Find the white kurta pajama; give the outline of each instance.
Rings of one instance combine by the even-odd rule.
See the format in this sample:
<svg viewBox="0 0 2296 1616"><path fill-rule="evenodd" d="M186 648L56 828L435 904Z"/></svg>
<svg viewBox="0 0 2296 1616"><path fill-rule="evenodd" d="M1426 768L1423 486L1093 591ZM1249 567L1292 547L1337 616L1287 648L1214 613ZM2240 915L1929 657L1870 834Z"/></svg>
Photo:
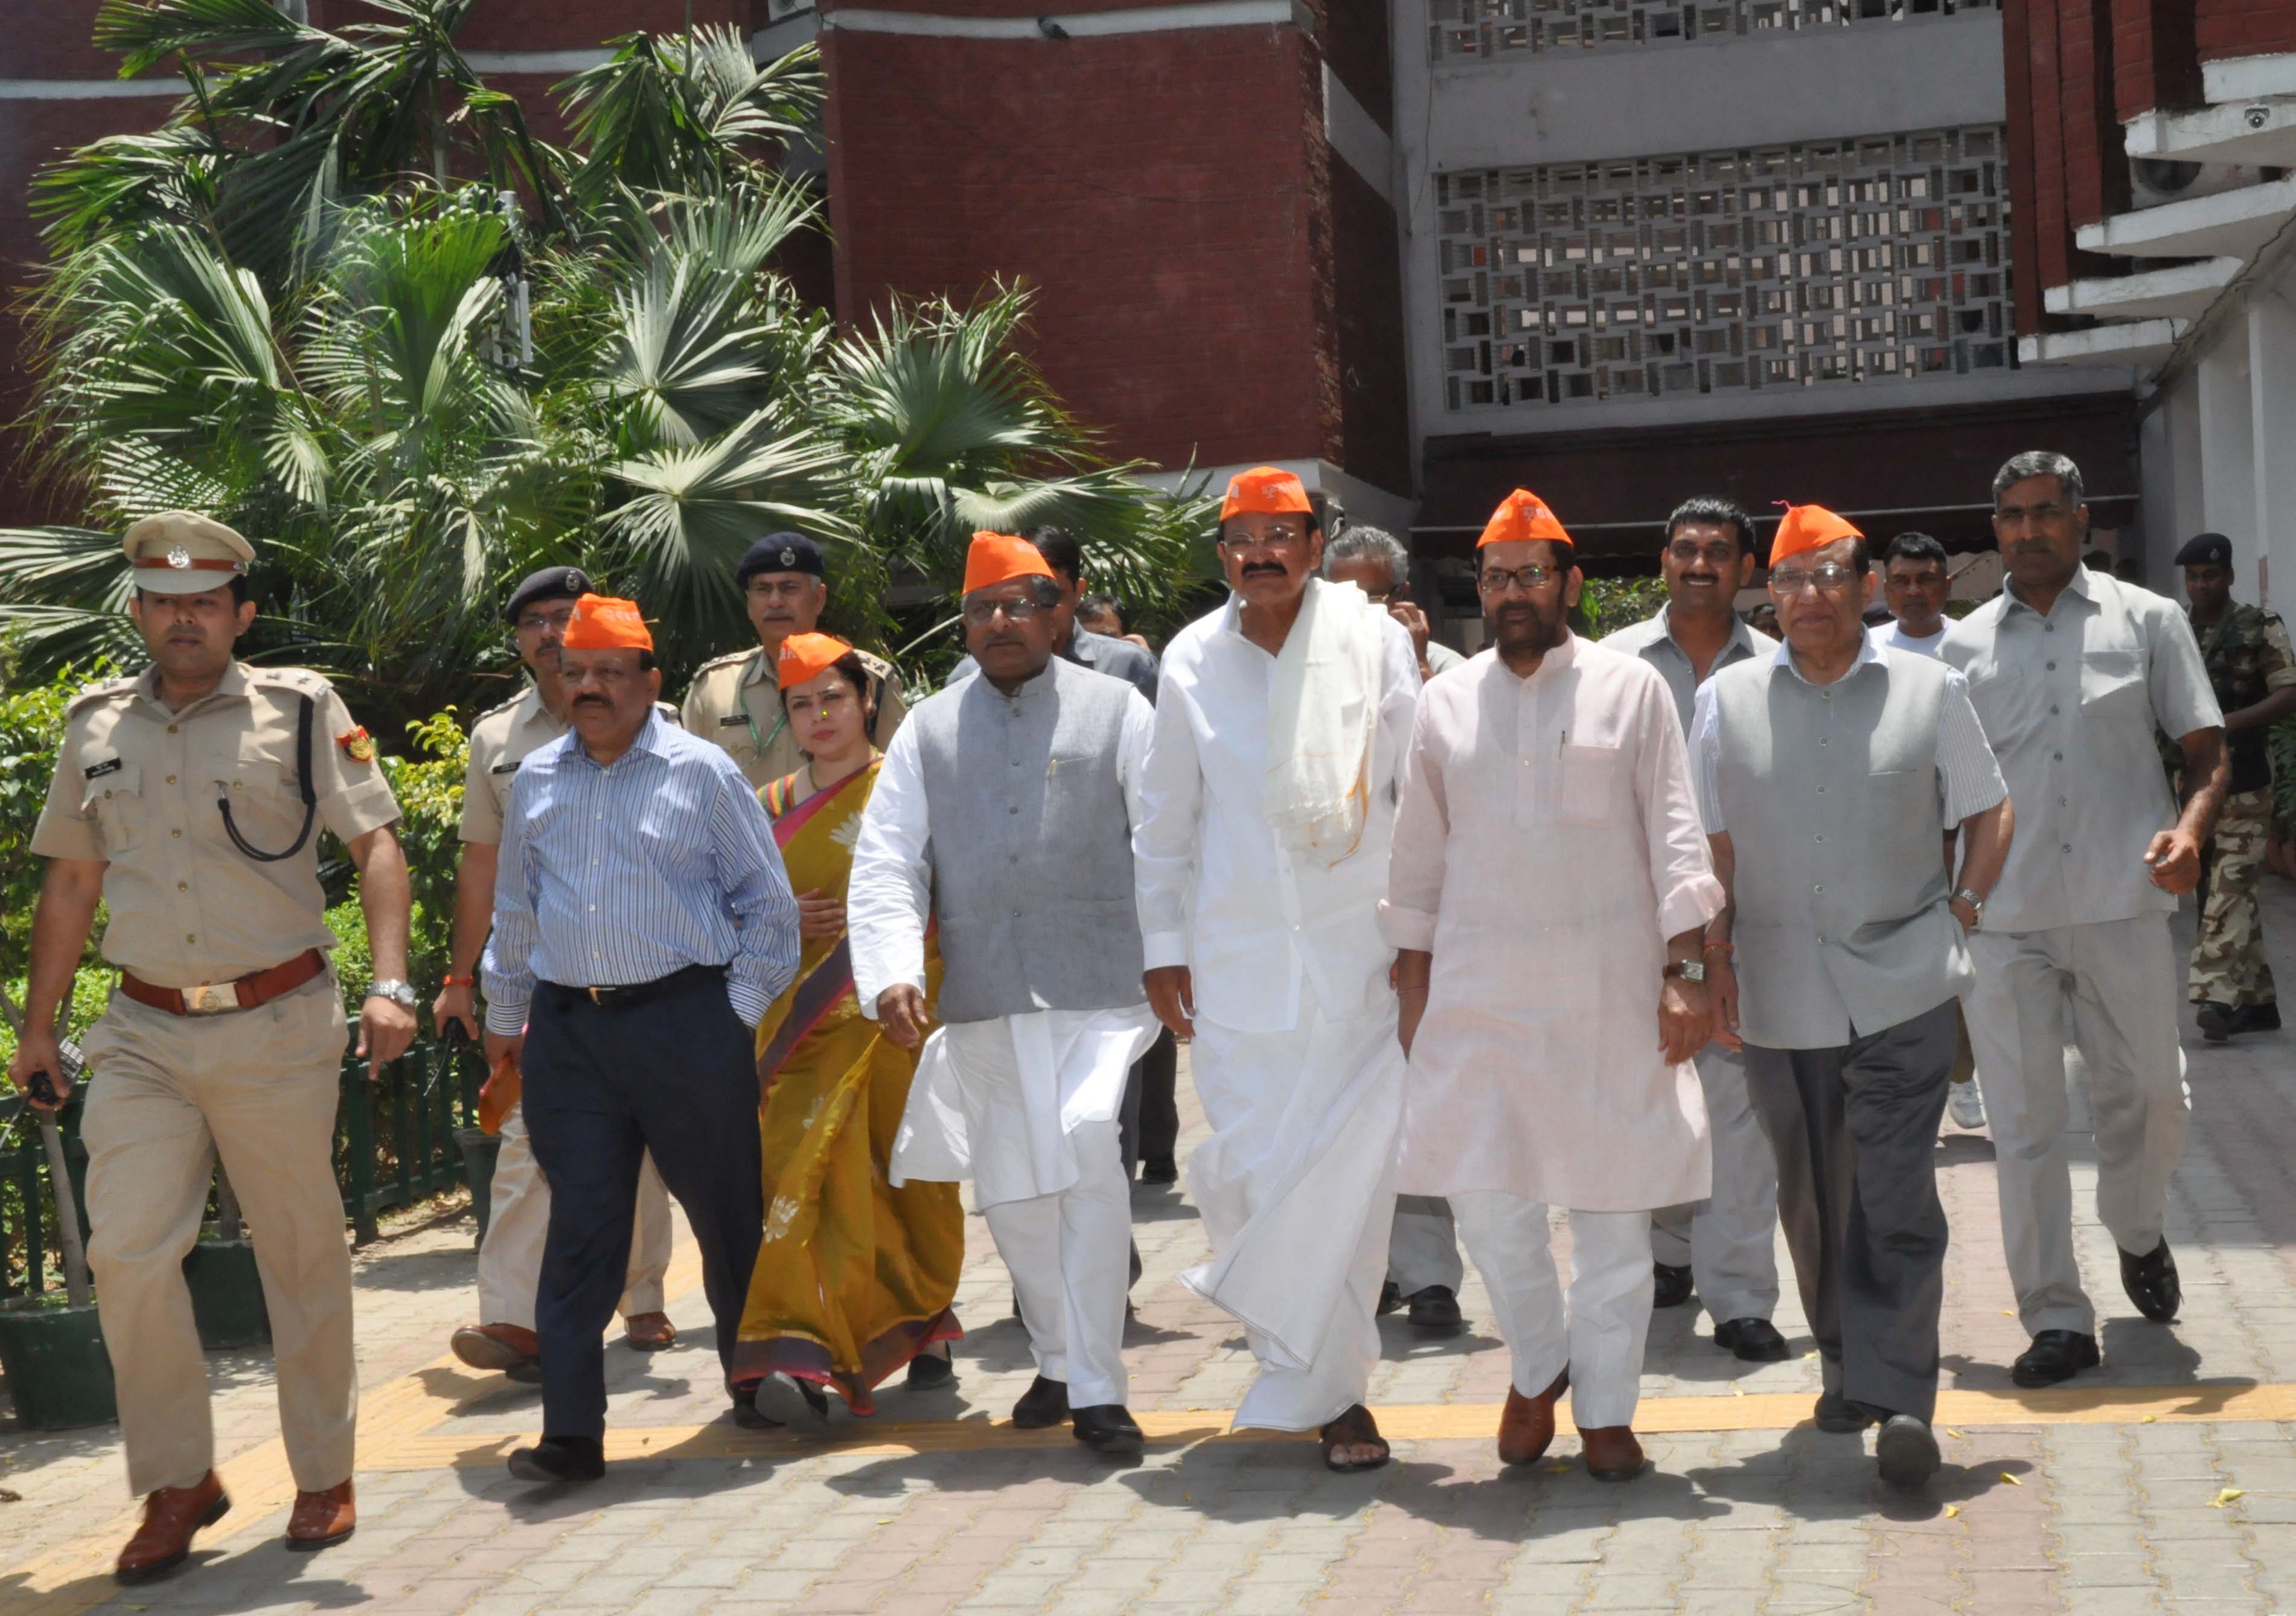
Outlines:
<svg viewBox="0 0 2296 1616"><path fill-rule="evenodd" d="M1398 1186L1406 1194L1447 1196L1513 1351L1515 1389L1535 1397L1568 1365L1575 1418L1583 1429L1631 1423L1652 1300L1649 1210L1706 1197L1711 1182L1703 1089L1692 1062L1664 1062L1656 1022L1668 938L1704 925L1724 902L1697 813L1682 735L1664 680L1641 660L1571 637L1548 653L1527 680L1488 651L1425 691L1404 780L1383 924L1392 945L1433 954L1428 1005L1415 1036L1406 1087ZM1546 1238L1548 1207L1571 1211L1574 1263L1567 1326Z"/></svg>
<svg viewBox="0 0 2296 1616"><path fill-rule="evenodd" d="M945 1025L926 1041L888 1173L891 1182L972 1180L979 1206L1012 1276L1039 1374L1066 1383L1071 1408L1125 1404L1128 1381L1121 1356L1131 1235L1129 1185L1119 1158L1117 1120L1129 1068L1153 1040L1158 1022L1145 1003L1090 1011L1049 1009ZM847 904L857 995L865 1014L874 1019L879 995L895 984L922 988L932 828L913 726L904 726L887 750L857 841ZM1152 718L1146 702L1133 695L1116 763L1133 824L1140 820L1139 783Z"/></svg>
<svg viewBox="0 0 2296 1616"><path fill-rule="evenodd" d="M1393 1214L1392 1165L1403 1083L1389 948L1376 923L1391 841L1394 788L1421 684L1408 634L1347 587L1310 580L1336 612L1360 612L1362 703L1327 717L1367 731L1352 850L1302 851L1272 827L1267 810L1270 760L1298 740L1276 734L1277 660L1242 636L1236 600L1180 631L1165 652L1134 854L1146 965L1190 967L1195 1012L1191 1068L1213 1133L1190 1158L1189 1186L1214 1248L1212 1260L1182 1276L1189 1287L1243 1323L1260 1371L1235 1415L1236 1426L1312 1431L1362 1400L1380 1349L1374 1317Z"/></svg>

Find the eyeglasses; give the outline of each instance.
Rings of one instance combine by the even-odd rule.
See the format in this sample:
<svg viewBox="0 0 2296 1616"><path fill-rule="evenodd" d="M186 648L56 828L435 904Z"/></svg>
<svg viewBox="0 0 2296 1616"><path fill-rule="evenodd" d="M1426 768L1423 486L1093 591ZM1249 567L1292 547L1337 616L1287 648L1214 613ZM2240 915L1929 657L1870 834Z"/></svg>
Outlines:
<svg viewBox="0 0 2296 1616"><path fill-rule="evenodd" d="M1666 553L1669 559L1680 566L1690 566L1702 561L1718 569L1724 568L1737 559L1738 550L1735 544L1716 544L1702 547L1685 541L1670 544Z"/></svg>
<svg viewBox="0 0 2296 1616"><path fill-rule="evenodd" d="M2005 506L1997 508L1993 519L1997 525L2027 521L2047 521L2069 517L2071 513L2070 507L2053 501L2028 506Z"/></svg>
<svg viewBox="0 0 2296 1616"><path fill-rule="evenodd" d="M1837 590L1854 581L1859 576L1854 567L1838 562L1826 562L1809 569L1790 568L1771 570L1768 580L1771 588L1780 595L1792 596L1814 585L1824 591Z"/></svg>
<svg viewBox="0 0 2296 1616"><path fill-rule="evenodd" d="M516 625L519 633L537 633L553 628L562 631L570 622L574 609L570 603L562 610L550 612L526 612L521 614Z"/></svg>
<svg viewBox="0 0 2296 1616"><path fill-rule="evenodd" d="M1000 612L1010 621L1018 622L1030 619L1045 610L1034 599L1018 598L968 602L961 607L963 622L971 627L987 627Z"/></svg>
<svg viewBox="0 0 2296 1616"><path fill-rule="evenodd" d="M1533 563L1514 569L1493 567L1481 570L1477 580L1479 588L1484 593L1496 595L1507 592L1511 587L1519 587L1527 591L1543 588L1547 583L1562 576L1563 569L1538 563Z"/></svg>
<svg viewBox="0 0 2296 1616"><path fill-rule="evenodd" d="M1223 548L1240 550L1253 547L1279 547L1305 542L1306 530L1295 531L1285 529L1277 529L1263 534L1222 533L1218 541Z"/></svg>

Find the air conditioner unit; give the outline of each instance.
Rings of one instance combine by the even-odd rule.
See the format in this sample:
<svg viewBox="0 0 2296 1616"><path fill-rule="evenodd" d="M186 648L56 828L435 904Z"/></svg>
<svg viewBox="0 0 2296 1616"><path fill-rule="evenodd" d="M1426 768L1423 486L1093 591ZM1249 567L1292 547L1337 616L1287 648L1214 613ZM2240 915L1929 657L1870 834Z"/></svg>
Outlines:
<svg viewBox="0 0 2296 1616"><path fill-rule="evenodd" d="M2265 169L2251 165L2194 162L2170 159L2131 158L2130 162L2133 209L2139 210L2199 197L2241 189L2261 183L2266 177Z"/></svg>
<svg viewBox="0 0 2296 1616"><path fill-rule="evenodd" d="M782 21L804 12L816 10L815 0L767 0L767 19L769 24Z"/></svg>

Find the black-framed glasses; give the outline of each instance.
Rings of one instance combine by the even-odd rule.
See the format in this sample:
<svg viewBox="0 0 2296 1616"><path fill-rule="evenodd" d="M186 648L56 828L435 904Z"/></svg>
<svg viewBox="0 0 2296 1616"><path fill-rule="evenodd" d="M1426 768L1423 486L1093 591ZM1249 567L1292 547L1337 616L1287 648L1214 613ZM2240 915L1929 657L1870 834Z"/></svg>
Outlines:
<svg viewBox="0 0 2296 1616"><path fill-rule="evenodd" d="M1517 568L1487 567L1480 571L1477 580L1478 587L1485 594L1502 594L1517 586L1527 591L1539 589L1562 576L1565 569L1541 563L1531 563Z"/></svg>

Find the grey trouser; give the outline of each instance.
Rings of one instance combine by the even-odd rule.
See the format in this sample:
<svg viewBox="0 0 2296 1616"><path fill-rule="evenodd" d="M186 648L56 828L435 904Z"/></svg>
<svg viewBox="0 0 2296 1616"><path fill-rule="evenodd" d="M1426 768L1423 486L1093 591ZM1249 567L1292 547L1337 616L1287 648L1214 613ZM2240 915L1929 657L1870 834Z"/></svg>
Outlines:
<svg viewBox="0 0 2296 1616"><path fill-rule="evenodd" d="M1660 1209L1652 1214L1653 1259L1660 1264L1692 1267L1698 1296L1717 1324L1748 1318L1770 1319L1780 1291L1774 1248L1777 1222L1778 1178L1775 1160L1749 1095L1744 1057L1718 1045L1709 1045L1695 1060L1708 1110L1712 1153L1712 1192L1708 1199Z"/></svg>
<svg viewBox="0 0 2296 1616"><path fill-rule="evenodd" d="M2007 1265L2025 1329L2095 1333L2095 1310L2081 1284L2071 1233L2071 1190L2065 1135L2069 1111L2065 1062L2066 1015L2091 1079L2099 1218L2120 1249L2142 1256L2161 1242L2169 1180L2181 1155L2190 1117L2179 1033L2183 980L2165 913L2029 933L1977 933L1969 939L1978 981L1967 1002L1968 1021L1996 1145L1997 1185Z"/></svg>
<svg viewBox="0 0 2296 1616"><path fill-rule="evenodd" d="M1934 1410L1939 1367L1939 1331L1948 1224L1936 1188L1933 1153L1956 1044L1955 1004L1950 1000L1906 1021L1835 1048L1784 1051L1746 1046L1749 1091L1776 1154L1779 1210L1802 1300L1821 1355L1824 1387L1857 1402L1929 1420Z"/></svg>
<svg viewBox="0 0 2296 1616"><path fill-rule="evenodd" d="M1387 1276L1406 1299L1429 1287L1439 1285L1457 1292L1464 1278L1464 1264L1449 1203L1440 1197L1400 1195L1397 1199L1389 1252Z"/></svg>

